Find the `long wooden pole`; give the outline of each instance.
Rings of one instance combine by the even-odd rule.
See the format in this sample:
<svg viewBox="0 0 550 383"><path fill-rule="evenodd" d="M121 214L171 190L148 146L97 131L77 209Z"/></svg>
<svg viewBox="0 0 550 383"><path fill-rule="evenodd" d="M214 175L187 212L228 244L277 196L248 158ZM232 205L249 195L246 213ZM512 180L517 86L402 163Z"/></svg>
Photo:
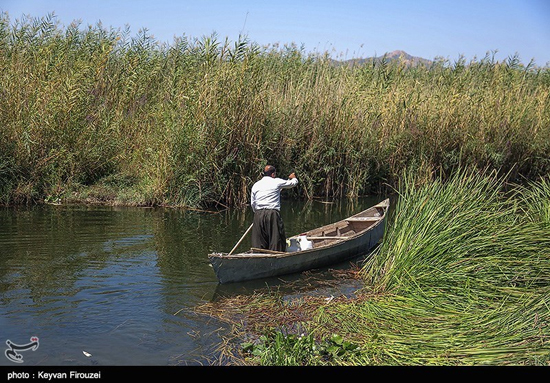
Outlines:
<svg viewBox="0 0 550 383"><path fill-rule="evenodd" d="M252 228L253 226L253 222L246 231L241 238L230 252L228 255L231 255L240 244L248 233Z"/></svg>

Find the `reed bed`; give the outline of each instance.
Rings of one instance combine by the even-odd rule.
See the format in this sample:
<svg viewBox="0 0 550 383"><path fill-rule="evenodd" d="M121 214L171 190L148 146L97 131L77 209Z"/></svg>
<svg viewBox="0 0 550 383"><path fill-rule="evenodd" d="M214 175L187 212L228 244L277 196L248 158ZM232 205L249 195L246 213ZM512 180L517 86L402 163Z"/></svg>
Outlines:
<svg viewBox="0 0 550 383"><path fill-rule="evenodd" d="M550 296L550 230L541 213L545 208L550 197L547 181L534 182L528 187L519 187L510 198L505 192L503 178L488 173L462 172L445 182L439 181L417 188L413 179L403 181L393 220L388 226L384 241L378 253L364 266L365 290L379 298L340 306L326 312L322 316L337 318L340 333L364 345L366 352L352 364L431 365L546 365L550 360L549 304ZM540 209L539 197L546 205Z"/></svg>
<svg viewBox="0 0 550 383"><path fill-rule="evenodd" d="M387 188L397 188L402 173L411 167L428 179L434 169L447 178L461 167L497 169L512 179L534 180L550 171L550 68L520 64L518 56L499 63L489 54L481 59L448 61L437 59L430 65L407 66L404 62L384 60L360 65L332 61L327 54L307 55L298 46L260 46L243 37L233 43L214 34L200 38L178 37L170 44L160 44L144 30L131 37L129 31L75 23L62 27L53 15L11 21L7 13L0 14L0 203L69 202L95 201L105 203L199 207L210 205L235 206L246 204L248 192L266 161L275 164L283 174L295 171L302 182L292 196L306 198L355 196L382 192Z"/></svg>

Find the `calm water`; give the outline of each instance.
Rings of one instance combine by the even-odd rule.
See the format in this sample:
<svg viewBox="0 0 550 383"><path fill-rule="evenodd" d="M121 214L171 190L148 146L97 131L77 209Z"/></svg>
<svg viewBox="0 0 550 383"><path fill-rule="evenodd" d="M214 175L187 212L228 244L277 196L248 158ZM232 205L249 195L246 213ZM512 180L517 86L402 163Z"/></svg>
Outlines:
<svg viewBox="0 0 550 383"><path fill-rule="evenodd" d="M207 258L209 251L230 251L253 220L250 210L231 210L215 213L162 209L74 206L41 206L29 208L0 208L0 366L40 366L209 365L216 357L216 346L228 328L222 323L195 313L194 307L223 295L250 293L262 288L271 288L281 280L257 281L243 284L219 285ZM332 203L284 201L282 214L288 236L346 217L378 202L381 198ZM28 345L32 336L40 338L37 350L22 350L23 364L13 363L5 354L7 340L18 345ZM243 250L251 245L247 237L239 249ZM299 275L284 278L303 278Z"/></svg>

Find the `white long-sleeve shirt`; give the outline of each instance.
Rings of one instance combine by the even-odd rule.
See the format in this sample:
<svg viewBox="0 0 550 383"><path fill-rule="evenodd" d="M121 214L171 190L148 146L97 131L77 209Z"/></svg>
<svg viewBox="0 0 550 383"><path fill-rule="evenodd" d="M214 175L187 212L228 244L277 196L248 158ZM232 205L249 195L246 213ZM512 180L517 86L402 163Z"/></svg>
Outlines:
<svg viewBox="0 0 550 383"><path fill-rule="evenodd" d="M265 176L253 185L251 192L251 206L253 211L264 209L271 209L280 210L280 190L287 188L292 188L298 184L298 178L293 178L288 180L284 180L280 178L274 178L269 176Z"/></svg>

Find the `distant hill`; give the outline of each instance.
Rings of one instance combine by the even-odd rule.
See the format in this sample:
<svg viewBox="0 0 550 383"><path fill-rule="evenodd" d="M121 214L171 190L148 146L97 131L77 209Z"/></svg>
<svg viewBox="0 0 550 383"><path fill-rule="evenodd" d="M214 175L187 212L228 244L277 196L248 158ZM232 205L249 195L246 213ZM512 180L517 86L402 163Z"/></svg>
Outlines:
<svg viewBox="0 0 550 383"><path fill-rule="evenodd" d="M341 62L342 64L357 65L369 64L374 62L375 63L382 61L384 58L389 61L395 61L399 60L407 65L419 65L417 64L430 65L433 61L424 58L413 56L401 50L394 50L396 51L389 52L381 56L364 58L358 59L352 59Z"/></svg>

